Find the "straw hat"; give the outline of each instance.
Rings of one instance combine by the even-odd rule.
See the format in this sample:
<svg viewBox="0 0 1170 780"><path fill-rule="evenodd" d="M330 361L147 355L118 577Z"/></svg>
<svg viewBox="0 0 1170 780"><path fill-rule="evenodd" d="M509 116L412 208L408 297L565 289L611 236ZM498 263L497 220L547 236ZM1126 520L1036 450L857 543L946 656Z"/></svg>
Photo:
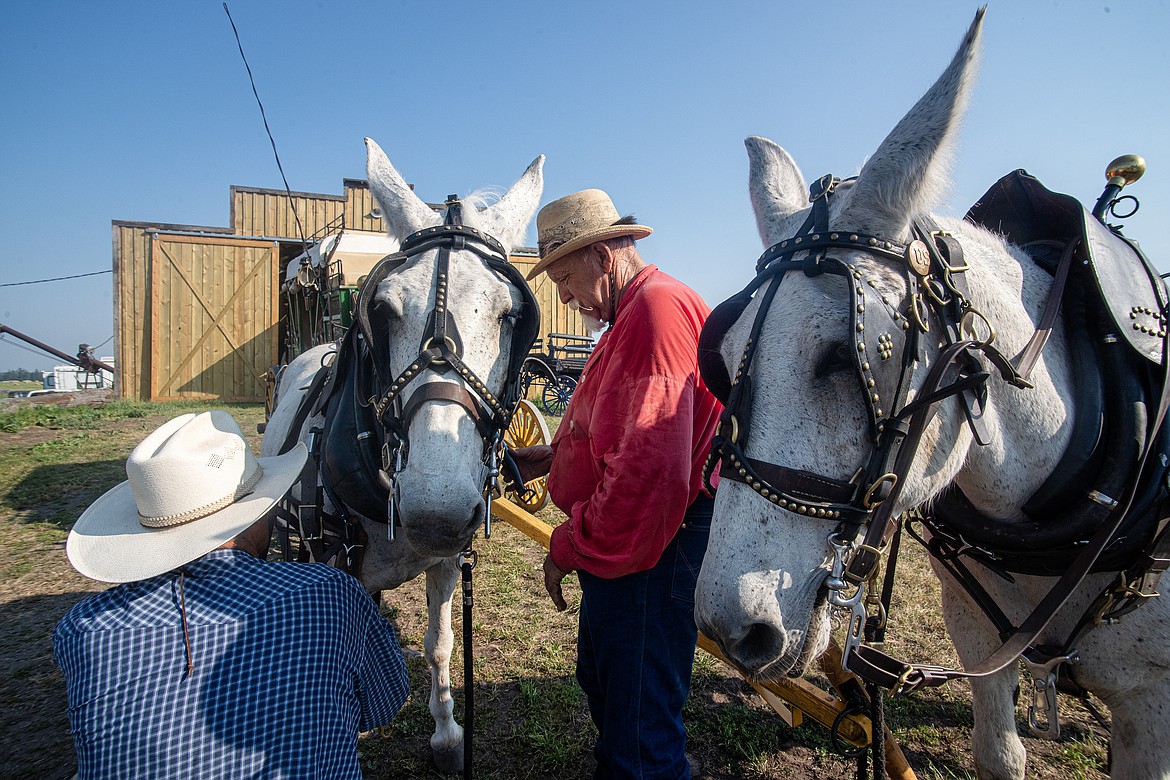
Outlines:
<svg viewBox="0 0 1170 780"><path fill-rule="evenodd" d="M618 224L621 219L608 194L598 189L586 189L551 202L542 208L537 217L538 242L540 259L525 277L530 281L558 260L575 251L598 241L628 235L636 239L644 238L653 232L651 228L642 225L626 223Z"/></svg>
<svg viewBox="0 0 1170 780"><path fill-rule="evenodd" d="M66 551L71 564L83 575L102 582L119 583L146 579L172 570L194 560L237 536L269 511L300 474L308 453L303 443L280 457L255 458L235 421L227 412L215 410L206 413L182 415L164 424L135 448L126 462L127 480L108 491L83 512L68 536Z"/></svg>

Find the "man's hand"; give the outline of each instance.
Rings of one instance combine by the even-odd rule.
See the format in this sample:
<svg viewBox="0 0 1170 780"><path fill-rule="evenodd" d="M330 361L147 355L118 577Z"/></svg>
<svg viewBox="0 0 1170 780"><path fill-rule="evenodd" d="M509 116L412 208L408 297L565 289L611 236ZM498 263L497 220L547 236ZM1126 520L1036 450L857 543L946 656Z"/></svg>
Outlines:
<svg viewBox="0 0 1170 780"><path fill-rule="evenodd" d="M551 467L553 453L550 445L534 445L529 447L517 448L510 448L509 453L515 462L525 483L547 475Z"/></svg>
<svg viewBox="0 0 1170 780"><path fill-rule="evenodd" d="M555 563L549 553L544 560L543 567L545 586L548 593L558 611L563 611L568 607L564 598L561 585L562 580L567 576L568 572L561 570Z"/></svg>

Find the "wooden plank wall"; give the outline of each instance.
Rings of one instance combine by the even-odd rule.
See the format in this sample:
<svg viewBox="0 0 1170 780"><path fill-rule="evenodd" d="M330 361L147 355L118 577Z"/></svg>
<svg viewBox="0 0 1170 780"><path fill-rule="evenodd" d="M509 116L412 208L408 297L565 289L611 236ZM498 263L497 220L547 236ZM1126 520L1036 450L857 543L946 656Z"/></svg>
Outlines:
<svg viewBox="0 0 1170 780"><path fill-rule="evenodd" d="M556 286L548 278L547 274L541 273L537 278L529 282L541 310L541 321L540 338L549 333L557 333L579 335L588 335L580 316L576 311L570 310L560 302ZM520 269L522 275L526 276L539 259L533 255L511 255L508 260Z"/></svg>
<svg viewBox="0 0 1170 780"><path fill-rule="evenodd" d="M347 229L385 233L387 229L383 220L369 216L377 205L374 199L366 181L347 179L344 183L346 203L345 216Z"/></svg>
<svg viewBox="0 0 1170 780"><path fill-rule="evenodd" d="M150 234L141 227L130 224L114 222L113 227L115 354L116 365L115 390L119 398L140 400L149 398L149 342L151 310L149 300Z"/></svg>
<svg viewBox="0 0 1170 780"><path fill-rule="evenodd" d="M271 241L161 234L155 233L151 249L150 400L217 399L228 401L261 401L265 398L264 374L277 358L277 245Z"/></svg>
<svg viewBox="0 0 1170 780"><path fill-rule="evenodd" d="M299 241L303 237L308 239L339 218L346 209L346 196L337 196L292 192L292 198L284 191L233 186L231 190L231 215L230 226L234 235L285 238Z"/></svg>
<svg viewBox="0 0 1170 780"><path fill-rule="evenodd" d="M165 358L173 368L176 349L181 349L181 341L166 347L152 343L151 333L169 334L172 325L174 312L156 312L152 286L152 250L154 233L185 234L190 252L198 252L214 266L225 263L221 239L235 237L236 244L246 244L254 237L281 239L286 257L297 250L289 245L301 242L293 207L307 238L343 216L348 229L384 232L384 221L369 216L376 206L366 181L346 178L341 196L293 192L292 196L281 190L233 186L230 195L230 224L228 228L119 221L113 221L112 238L113 245L116 387L119 397L138 400L151 398L151 380L169 382L162 366L154 366L152 360ZM551 332L586 335L579 315L560 304L555 286L543 274L531 283L542 313L541 338ZM276 294L278 282L274 279L271 289L249 291L250 316L258 318L249 327L253 336L263 330L261 322L275 331L283 301L274 304L268 299ZM533 252L523 250L509 258L524 274L538 261ZM267 367L267 353L242 356L243 365ZM229 393L222 377L211 383ZM207 300L214 301L232 293L230 289ZM233 398L243 392L237 387L229 390ZM199 363L206 369L208 357L202 356ZM273 252L275 266L281 252ZM155 389L171 393L175 387Z"/></svg>
<svg viewBox="0 0 1170 780"><path fill-rule="evenodd" d="M344 194L340 196L292 192L292 199L285 191L235 186L231 188L231 227L235 235L262 236L300 240L296 221L299 217L305 237L310 237L335 222L343 213L347 229L384 233L386 228L382 220L371 215L376 205L366 181L347 179L344 183Z"/></svg>

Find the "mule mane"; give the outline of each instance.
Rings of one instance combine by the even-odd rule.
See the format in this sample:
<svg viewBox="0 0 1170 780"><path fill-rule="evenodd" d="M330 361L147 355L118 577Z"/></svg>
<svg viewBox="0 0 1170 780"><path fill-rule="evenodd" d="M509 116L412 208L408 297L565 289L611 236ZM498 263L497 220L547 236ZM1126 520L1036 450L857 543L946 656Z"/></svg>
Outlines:
<svg viewBox="0 0 1170 780"><path fill-rule="evenodd" d="M477 213L500 201L504 193L501 187L493 185L488 185L476 189L463 196L462 200L465 206L473 207Z"/></svg>

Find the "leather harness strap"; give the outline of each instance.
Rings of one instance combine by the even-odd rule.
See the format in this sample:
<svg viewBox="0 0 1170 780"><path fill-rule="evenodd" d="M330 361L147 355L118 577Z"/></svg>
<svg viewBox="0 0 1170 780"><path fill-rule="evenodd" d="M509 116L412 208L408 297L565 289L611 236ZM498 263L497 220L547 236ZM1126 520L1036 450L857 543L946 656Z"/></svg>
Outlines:
<svg viewBox="0 0 1170 780"><path fill-rule="evenodd" d="M1051 334L1065 296L1065 290L1073 257L1079 241L1073 238L1067 242L1060 258L1044 311L1033 335L1020 353L1016 363L1016 369L1025 382L1029 378Z"/></svg>
<svg viewBox="0 0 1170 780"><path fill-rule="evenodd" d="M468 413L484 443L485 490L490 499L499 470L498 450L522 391L518 370L539 329L539 306L519 271L509 263L504 247L493 237L462 223L462 204L454 195L447 199L446 223L418 231L404 239L399 252L383 258L367 275L357 295L354 314L355 325L338 345L333 366L319 372L302 398L283 449L293 446L310 418L325 413L325 429L310 432L312 469L302 476L300 503L285 513L284 529L296 530L316 561L345 551L345 557L354 561L352 550L362 532L350 515L351 509L376 522L387 522L391 541L394 537L395 503L393 476L405 463L409 448L407 433L412 416L428 401L453 402ZM502 386L496 394L463 360L458 331L448 306L451 252L462 250L474 252L489 269L520 293L520 305L508 314L513 321L511 354ZM390 376L387 362L371 345L384 344L392 335L371 315L379 285L411 258L436 249L434 302L416 359L399 375ZM458 375L455 379L421 378L427 371ZM325 497L335 508L335 515L325 511ZM485 519L485 535L491 527ZM335 540L323 547L323 539Z"/></svg>
<svg viewBox="0 0 1170 780"><path fill-rule="evenodd" d="M725 409L703 474L708 478L716 462L722 461L721 476L743 483L783 510L839 521L836 537L844 550L863 524L866 534L841 567L841 576L826 586L838 592L855 585L855 597L840 602L859 605L861 593L902 522L893 513L922 436L943 400L958 396L977 442L989 443L981 418L988 372L981 368L980 354L988 360L1007 383L1024 388L1052 332L1064 298L1077 241L1065 244L1043 315L1015 365L991 345L995 335L987 322L987 338L969 337L971 316L982 318L969 303L963 273L967 268L959 243L927 218L913 223L914 241L905 245L862 234L833 232L828 229L828 202L837 182L825 176L809 190L813 207L797 235L769 247L758 260L756 277L744 290L718 307L712 317L721 330L700 341L709 354L758 292L761 301L734 378L720 371L713 361L700 361L709 386L725 389ZM829 249L851 249L895 261L906 270L909 311L899 379L892 392L872 394L893 401L892 413L869 403L874 448L867 463L849 483L749 458L745 453L753 405L751 368L765 317L785 273L799 269L809 276L834 272L851 284L854 310L865 311L865 288L853 267L824 253ZM853 673L899 693L957 678L983 677L998 672L1035 646L1036 639L1086 576L1123 523L1139 485L1136 473L1062 576L1018 627L1013 625L956 555L939 558L999 630L1002 645L969 671L901 662L854 638L846 647L846 665ZM1123 614L1151 595L1145 588L1170 566L1170 520L1163 519L1143 557L1123 575L1121 585L1104 591L1077 628L1086 631L1106 614ZM929 331L931 320L943 327L944 343L912 402L905 402L920 343L918 333ZM1148 421L1136 469L1140 473L1151 455L1170 402L1170 388L1165 369L1170 363L1164 342L1157 411ZM860 364L864 385L868 364Z"/></svg>

